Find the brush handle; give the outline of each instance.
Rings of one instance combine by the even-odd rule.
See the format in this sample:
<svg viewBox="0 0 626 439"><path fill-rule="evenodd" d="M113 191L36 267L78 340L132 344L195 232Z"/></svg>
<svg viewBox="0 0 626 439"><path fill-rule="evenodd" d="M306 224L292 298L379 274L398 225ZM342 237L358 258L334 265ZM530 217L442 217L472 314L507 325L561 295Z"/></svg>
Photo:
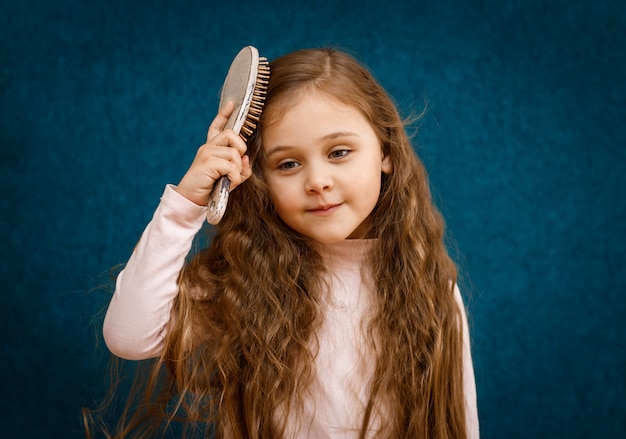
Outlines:
<svg viewBox="0 0 626 439"><path fill-rule="evenodd" d="M210 224L214 225L218 224L226 210L229 195L230 185L230 180L225 176L221 176L215 183L209 198L208 204L207 221Z"/></svg>

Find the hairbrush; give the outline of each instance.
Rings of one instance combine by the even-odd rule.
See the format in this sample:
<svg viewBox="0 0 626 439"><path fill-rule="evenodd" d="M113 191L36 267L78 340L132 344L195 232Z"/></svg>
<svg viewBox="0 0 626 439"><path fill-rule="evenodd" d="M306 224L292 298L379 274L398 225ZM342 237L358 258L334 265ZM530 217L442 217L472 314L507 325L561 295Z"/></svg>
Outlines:
<svg viewBox="0 0 626 439"><path fill-rule="evenodd" d="M254 131L259 120L264 104L270 69L267 59L259 56L258 50L252 46L245 46L236 56L230 66L221 91L219 110L230 101L236 105L223 129L231 129L241 137L245 143ZM227 176L222 176L215 183L208 202L207 222L214 225L219 223L225 212L227 206L230 188L230 182Z"/></svg>

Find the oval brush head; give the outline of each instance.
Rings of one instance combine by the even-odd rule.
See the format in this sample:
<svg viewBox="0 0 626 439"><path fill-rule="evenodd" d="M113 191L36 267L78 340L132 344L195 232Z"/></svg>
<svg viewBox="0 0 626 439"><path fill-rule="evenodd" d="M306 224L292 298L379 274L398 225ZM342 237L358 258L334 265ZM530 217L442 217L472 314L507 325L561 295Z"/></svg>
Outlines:
<svg viewBox="0 0 626 439"><path fill-rule="evenodd" d="M219 106L220 111L230 100L235 104L235 108L225 125L224 129L231 129L246 142L253 132L260 117L264 102L269 78L269 64L266 58L260 57L256 48L252 46L245 46L237 55L232 62L222 88ZM219 223L226 209L230 187L230 182L226 176L222 176L215 184L209 199L207 217L207 221L213 225Z"/></svg>

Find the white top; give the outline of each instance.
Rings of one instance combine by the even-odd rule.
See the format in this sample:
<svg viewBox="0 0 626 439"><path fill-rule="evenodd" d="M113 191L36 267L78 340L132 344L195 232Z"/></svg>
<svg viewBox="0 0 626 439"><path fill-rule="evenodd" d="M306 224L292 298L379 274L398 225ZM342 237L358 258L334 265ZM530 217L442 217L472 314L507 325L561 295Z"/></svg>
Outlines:
<svg viewBox="0 0 626 439"><path fill-rule="evenodd" d="M313 368L314 374L301 419L288 415L286 438L357 438L363 411L367 401L367 383L373 372L373 362L363 361L367 356L365 340L361 330L361 323L369 307L373 293L368 279L363 279L360 270L362 256L372 243L368 240L346 240L335 244L322 246L320 250L329 269L330 296L324 301L323 322L317 333L319 348ZM178 291L177 279L195 236L206 219L206 207L200 207L184 198L168 185L164 192L160 203L124 269L117 278L116 288L105 317L103 330L105 342L113 354L126 359L139 360L157 356L162 352L172 305ZM468 438L479 438L476 392L466 317L459 290L455 287L455 294L463 315L464 337L464 381ZM375 412L371 428L376 429L379 422ZM275 416L282 417L279 409Z"/></svg>

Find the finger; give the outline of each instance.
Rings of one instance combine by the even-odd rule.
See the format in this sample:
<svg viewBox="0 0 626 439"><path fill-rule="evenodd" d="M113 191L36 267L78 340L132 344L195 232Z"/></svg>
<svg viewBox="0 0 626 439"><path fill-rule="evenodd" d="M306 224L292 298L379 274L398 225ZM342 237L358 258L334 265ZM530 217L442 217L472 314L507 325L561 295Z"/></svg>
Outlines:
<svg viewBox="0 0 626 439"><path fill-rule="evenodd" d="M224 107L222 107L210 125L207 134L207 142L209 141L218 134L222 131L234 109L236 105L230 100Z"/></svg>
<svg viewBox="0 0 626 439"><path fill-rule="evenodd" d="M237 178L229 176L229 178L231 181L231 190L235 189L238 186L247 180L252 174L252 170L250 166L249 157L245 154L241 159L241 167Z"/></svg>
<svg viewBox="0 0 626 439"><path fill-rule="evenodd" d="M241 165L242 157L236 149L234 148L223 146L208 146L206 145L198 151L197 159L196 161L199 166L206 169L223 167L222 163L233 163L240 167ZM232 171L230 168L228 171Z"/></svg>
<svg viewBox="0 0 626 439"><path fill-rule="evenodd" d="M237 179L243 168L243 157L246 150L246 146L242 139L231 130L227 130L212 139L211 143L202 145L198 150L192 166L196 169L204 170L211 179L216 179L223 175L227 175Z"/></svg>
<svg viewBox="0 0 626 439"><path fill-rule="evenodd" d="M250 165L250 160L248 155L244 155L243 157L242 155L242 174L246 179L250 177L252 173L252 169Z"/></svg>
<svg viewBox="0 0 626 439"><path fill-rule="evenodd" d="M247 146L243 139L237 134L231 130L226 130L221 132L212 138L209 143L205 144L209 149L214 147L221 148L229 148L237 152L238 156L243 156L247 150Z"/></svg>

